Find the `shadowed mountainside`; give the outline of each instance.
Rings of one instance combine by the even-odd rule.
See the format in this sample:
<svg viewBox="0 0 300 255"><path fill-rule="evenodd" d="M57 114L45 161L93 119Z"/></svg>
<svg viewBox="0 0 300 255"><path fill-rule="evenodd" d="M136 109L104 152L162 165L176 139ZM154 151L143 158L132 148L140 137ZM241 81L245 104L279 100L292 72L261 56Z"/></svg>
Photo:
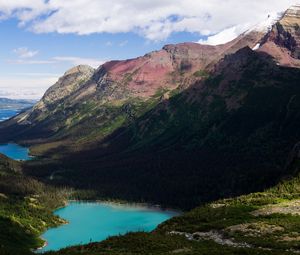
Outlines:
<svg viewBox="0 0 300 255"><path fill-rule="evenodd" d="M33 144L31 152L53 158L27 163L27 173L58 184L66 184L79 188L96 190L98 197L109 197L153 202L185 208L191 208L206 201L260 190L274 184L284 176L291 174L285 168L290 152L299 140L299 91L300 70L290 63L286 65L275 55L265 49L271 43L297 62L298 28L300 17L298 7L292 7L275 21L270 19L243 34L231 42L217 46L205 46L193 43L166 46L160 50L132 60L108 62L97 69L81 66L71 69L51 88L34 108L2 124L0 130L0 138ZM285 42L294 41L293 47Z"/></svg>
<svg viewBox="0 0 300 255"><path fill-rule="evenodd" d="M134 254L145 255L156 254L160 255L169 254L180 254L235 255L285 255L298 254L300 249L299 238L300 217L299 212L299 202L300 182L299 175L294 178L288 179L272 188L259 193L255 193L244 196L216 201L196 208L189 212L174 218L162 224L154 231L150 233L128 233L127 235L109 238L103 242L93 243L63 249L57 252L49 252L48 255L65 255L69 254L104 255L129 255ZM295 155L291 155L289 168L291 172L299 172L299 146L294 151Z"/></svg>
<svg viewBox="0 0 300 255"><path fill-rule="evenodd" d="M164 101L140 117L126 128L119 129L95 147L67 156L55 163L41 167L40 163L33 162L28 165L28 173L46 179L52 175L53 169L59 169L52 179L53 183L67 183L78 188L95 189L103 196L144 201L151 201L186 208L191 208L201 203L221 197L227 197L263 189L278 182L281 177L291 174L286 168L290 152L300 139L299 133L300 119L300 69L279 66L267 55L245 48L232 55L227 56L215 68L214 74L210 76L204 81L199 81L185 91Z"/></svg>
<svg viewBox="0 0 300 255"><path fill-rule="evenodd" d="M273 184L284 175L288 154L299 139L298 129L299 125L299 69L297 69L300 19L299 8L295 5L275 20L269 19L224 45L211 46L188 43L166 46L160 50L135 59L105 63L96 70L86 66L76 67L70 70L49 90L35 107L0 125L0 136L2 141L12 140L31 144L33 153L59 159L58 162L39 161L28 164L28 173L59 183L66 183L77 187L95 189L103 196L111 196L157 202L189 208L208 200L253 191ZM280 52L294 61L287 63L267 49L270 44L275 45Z"/></svg>

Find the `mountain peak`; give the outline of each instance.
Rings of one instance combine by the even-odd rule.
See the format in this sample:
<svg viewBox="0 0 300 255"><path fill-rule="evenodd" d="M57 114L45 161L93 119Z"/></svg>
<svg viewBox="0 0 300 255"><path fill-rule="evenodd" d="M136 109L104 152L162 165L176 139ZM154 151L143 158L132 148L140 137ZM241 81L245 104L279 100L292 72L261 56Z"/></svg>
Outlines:
<svg viewBox="0 0 300 255"><path fill-rule="evenodd" d="M284 14L281 20L280 19L280 24L287 27L292 26L299 25L300 23L300 5L293 5L295 6L291 6Z"/></svg>
<svg viewBox="0 0 300 255"><path fill-rule="evenodd" d="M286 14L293 15L293 13L295 13L296 11L296 13L300 11L300 4L298 4L291 6L286 12Z"/></svg>
<svg viewBox="0 0 300 255"><path fill-rule="evenodd" d="M41 109L45 110L46 105L53 104L58 101L68 96L85 84L85 82L91 78L95 71L95 69L87 65L79 65L72 68L65 72L63 76L59 78L59 80L51 87L47 90L42 99L35 107L37 109L41 110Z"/></svg>
<svg viewBox="0 0 300 255"><path fill-rule="evenodd" d="M95 69L90 66L86 65L80 65L73 67L67 71L65 72L64 76L65 76L77 73L87 73L95 71L93 70Z"/></svg>
<svg viewBox="0 0 300 255"><path fill-rule="evenodd" d="M279 65L294 67L300 67L300 38L299 34L300 30L300 5L294 5L282 13L278 13L277 16L273 14L269 16L267 20L256 28L249 32L256 31L265 32L260 42L252 49L264 52L272 56Z"/></svg>

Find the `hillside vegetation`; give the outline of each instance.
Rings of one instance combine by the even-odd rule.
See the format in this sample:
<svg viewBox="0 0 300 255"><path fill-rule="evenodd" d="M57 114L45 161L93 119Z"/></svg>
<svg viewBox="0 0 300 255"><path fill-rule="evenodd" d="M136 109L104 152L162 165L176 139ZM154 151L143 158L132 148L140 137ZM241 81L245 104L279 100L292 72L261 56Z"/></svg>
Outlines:
<svg viewBox="0 0 300 255"><path fill-rule="evenodd" d="M39 237L47 228L56 226L63 223L64 221L53 215L52 211L59 206L63 205L67 195L65 191L56 189L45 185L29 177L24 176L21 172L21 168L20 163L11 160L5 157L0 155L0 243L0 254L15 255L19 255L32 254L30 250L42 246L44 242Z"/></svg>
<svg viewBox="0 0 300 255"><path fill-rule="evenodd" d="M58 252L50 252L46 255L64 255L71 254L102 255L114 254L118 255L141 254L202 254L211 255L221 254L278 255L298 254L300 250L300 213L299 209L300 205L300 175L282 182L274 187L263 192L255 193L235 198L220 200L198 207L183 215L174 218L162 224L152 233L130 233L124 236L112 237L101 243L93 243L83 246L78 246L65 249ZM292 166L295 171L299 170L299 160L295 159Z"/></svg>

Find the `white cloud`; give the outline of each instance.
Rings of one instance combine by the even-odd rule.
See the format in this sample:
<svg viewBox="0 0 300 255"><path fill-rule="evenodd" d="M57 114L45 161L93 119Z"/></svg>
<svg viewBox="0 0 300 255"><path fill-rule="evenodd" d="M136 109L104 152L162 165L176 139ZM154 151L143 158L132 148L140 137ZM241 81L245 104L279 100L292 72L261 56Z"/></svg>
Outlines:
<svg viewBox="0 0 300 255"><path fill-rule="evenodd" d="M68 63L72 65L72 66L83 65L88 65L92 67L97 68L101 65L105 63L107 61L91 58L85 58L70 56L57 56L49 59L43 60L22 59L10 59L6 61L6 62L10 64L31 65L46 65L51 64Z"/></svg>
<svg viewBox="0 0 300 255"><path fill-rule="evenodd" d="M234 39L242 33L246 31L249 27L248 23L243 25L233 26L234 27L227 28L220 32L214 35L208 36L207 39L200 39L198 42L202 44L215 45L223 44L228 42Z"/></svg>
<svg viewBox="0 0 300 255"><path fill-rule="evenodd" d="M267 16L269 12L282 11L299 0L282 0L278 1L270 0L253 0L249 1L231 0L151 0L112 0L108 1L90 0L44 0L0 0L0 19L6 19L12 17L18 18L20 26L24 26L37 33L46 33L50 32L65 33L73 33L81 35L96 33L109 33L134 32L139 34L150 40L162 40L167 38L171 33L184 31L194 33L201 35L214 35L226 29L235 27L238 24L242 25L247 24L254 24L263 19ZM228 30L221 35L225 37L233 35L234 31Z"/></svg>
<svg viewBox="0 0 300 255"><path fill-rule="evenodd" d="M34 50L30 50L26 47L21 47L19 48L13 50L13 51L18 57L23 58L31 58L37 55L39 51Z"/></svg>
<svg viewBox="0 0 300 255"><path fill-rule="evenodd" d="M209 36L206 40L202 39L199 40L199 43L203 44L216 45L228 42L234 39L238 36L238 34L236 30L236 27L233 27L226 29L215 35Z"/></svg>
<svg viewBox="0 0 300 255"><path fill-rule="evenodd" d="M15 64L32 65L37 65L52 64L56 63L56 61L50 60L39 60L23 59L10 59L6 61L7 63L11 64Z"/></svg>

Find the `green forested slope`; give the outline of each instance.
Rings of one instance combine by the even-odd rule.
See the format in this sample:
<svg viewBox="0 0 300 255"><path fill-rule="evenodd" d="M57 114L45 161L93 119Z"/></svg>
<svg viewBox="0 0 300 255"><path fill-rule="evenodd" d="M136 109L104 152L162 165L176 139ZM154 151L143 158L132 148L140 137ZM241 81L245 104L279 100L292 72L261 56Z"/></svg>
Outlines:
<svg viewBox="0 0 300 255"><path fill-rule="evenodd" d="M43 241L39 239L39 235L48 228L63 223L63 221L52 214L52 211L59 206L63 205L66 194L64 191L49 187L29 177L22 175L20 163L11 160L5 157L0 155L0 254L22 255L31 254L30 250L37 248L43 245Z"/></svg>
<svg viewBox="0 0 300 255"><path fill-rule="evenodd" d="M298 254L300 250L300 213L299 209L300 205L300 175L284 181L272 188L260 193L254 193L247 195L229 199L215 201L194 209L183 215L172 219L162 224L153 232L149 234L145 233L130 233L124 236L110 238L104 242L69 248L60 251L46 254L60 255L71 254L107 255L110 254L121 254L125 255L134 254L205 254L207 255L236 254L278 255ZM295 158L292 167L295 171L299 171L299 159Z"/></svg>
<svg viewBox="0 0 300 255"><path fill-rule="evenodd" d="M292 174L287 167L292 150L300 140L300 69L280 67L268 57L246 48L226 58L216 67L215 72L204 81L196 84L182 93L175 94L139 118L129 126L121 128L106 138L93 149L85 148L79 153L72 153L57 162L33 162L28 165L27 173L47 180L52 173L52 169L60 168L50 183L67 183L77 188L97 190L98 196L150 202L190 209L202 203L225 197L229 197L261 190L277 184L283 177Z"/></svg>

